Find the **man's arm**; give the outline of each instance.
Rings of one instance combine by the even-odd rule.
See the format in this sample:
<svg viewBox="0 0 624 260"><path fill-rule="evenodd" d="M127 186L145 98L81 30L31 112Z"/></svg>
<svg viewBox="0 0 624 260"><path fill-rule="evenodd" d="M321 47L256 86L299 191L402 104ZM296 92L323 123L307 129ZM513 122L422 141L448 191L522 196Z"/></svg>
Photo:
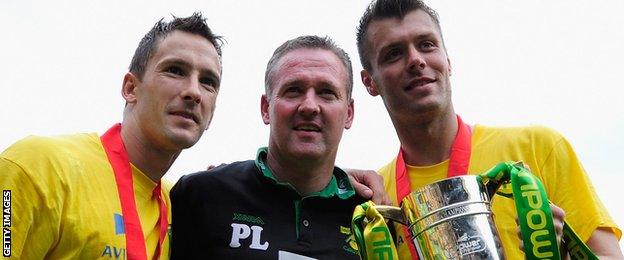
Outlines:
<svg viewBox="0 0 624 260"><path fill-rule="evenodd" d="M586 243L592 252L600 259L624 259L615 234L608 228L602 228L598 227L592 234ZM564 210L551 203L551 209L553 214L555 230L556 228L557 240L561 246L562 259L570 259L567 252L562 244L563 224L565 218L565 214Z"/></svg>
<svg viewBox="0 0 624 260"><path fill-rule="evenodd" d="M54 226L54 223L58 223L58 216L55 216L48 206L50 206L50 201L45 202L40 189L37 189L25 171L18 165L7 159L0 157L0 186L2 190L3 200L3 241L7 241L3 244L2 256L5 257L11 254L9 258L16 259L43 259L47 254L57 237L59 228ZM4 239L10 235L10 242Z"/></svg>
<svg viewBox="0 0 624 260"><path fill-rule="evenodd" d="M385 191L383 181L383 177L376 172L371 170L345 169L349 177L350 181L354 188L357 194L364 198L372 200L375 204L382 205L389 205L392 203L389 197Z"/></svg>
<svg viewBox="0 0 624 260"><path fill-rule="evenodd" d="M622 252L615 234L610 229L606 228L602 228L598 227L592 234L587 243L591 250L597 255L599 259L624 259Z"/></svg>

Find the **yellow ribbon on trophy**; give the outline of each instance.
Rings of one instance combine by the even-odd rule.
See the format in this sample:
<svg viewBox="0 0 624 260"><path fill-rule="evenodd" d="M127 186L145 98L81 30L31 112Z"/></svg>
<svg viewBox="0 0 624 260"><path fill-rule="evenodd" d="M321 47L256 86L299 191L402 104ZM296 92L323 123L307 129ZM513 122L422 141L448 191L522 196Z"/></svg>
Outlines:
<svg viewBox="0 0 624 260"><path fill-rule="evenodd" d="M390 260L399 259L396 248L388 227L381 214L375 209L375 205L371 200L356 207L352 219L352 229L358 248L361 259L386 259Z"/></svg>

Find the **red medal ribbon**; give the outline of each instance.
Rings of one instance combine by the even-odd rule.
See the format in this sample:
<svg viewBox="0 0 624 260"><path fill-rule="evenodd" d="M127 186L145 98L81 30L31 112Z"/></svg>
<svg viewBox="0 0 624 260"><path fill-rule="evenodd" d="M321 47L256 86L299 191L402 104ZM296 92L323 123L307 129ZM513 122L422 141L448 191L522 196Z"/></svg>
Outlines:
<svg viewBox="0 0 624 260"><path fill-rule="evenodd" d="M132 260L143 260L147 259L146 247L143 232L137 210L135 199L131 168L127 153L121 137L121 124L118 123L109 129L105 134L101 136L101 141L114 173L123 216L126 244L127 259ZM168 209L161 197L159 182L154 191L159 202L160 214L159 220L160 228L159 241L154 259L158 259L164 238L166 234L168 225L167 216Z"/></svg>
<svg viewBox="0 0 624 260"><path fill-rule="evenodd" d="M447 174L447 178L463 175L467 173L470 159L471 147L471 138L472 134L470 126L464 123L457 114L458 130L450 151L449 166ZM407 171L406 163L405 163L402 149L400 149L396 161L396 170L395 174L396 178L396 184L397 202L401 203L404 197L405 197L411 193L411 185ZM408 246L414 259L418 259L418 255L414 245L412 242L412 236L407 227L403 226L404 232L408 241Z"/></svg>
<svg viewBox="0 0 624 260"><path fill-rule="evenodd" d="M160 181L153 191L153 194L156 198L159 203L160 208L160 216L157 225L159 225L159 241L157 245L156 252L153 257L153 260L158 260L162 249L162 245L167 234L169 225L168 220L168 209L164 199L162 199L161 186Z"/></svg>

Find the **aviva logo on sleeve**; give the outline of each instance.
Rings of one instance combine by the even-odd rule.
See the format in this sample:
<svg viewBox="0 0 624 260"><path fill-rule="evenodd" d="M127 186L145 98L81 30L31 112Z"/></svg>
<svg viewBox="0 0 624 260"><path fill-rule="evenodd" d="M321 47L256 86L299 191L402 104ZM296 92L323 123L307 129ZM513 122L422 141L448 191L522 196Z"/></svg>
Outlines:
<svg viewBox="0 0 624 260"><path fill-rule="evenodd" d="M126 248L122 247L118 247L113 245L105 245L100 256L100 257L104 258L113 259L119 259L123 260L127 259ZM114 213L113 216L115 228L115 235L125 235L125 231L123 217L121 214Z"/></svg>

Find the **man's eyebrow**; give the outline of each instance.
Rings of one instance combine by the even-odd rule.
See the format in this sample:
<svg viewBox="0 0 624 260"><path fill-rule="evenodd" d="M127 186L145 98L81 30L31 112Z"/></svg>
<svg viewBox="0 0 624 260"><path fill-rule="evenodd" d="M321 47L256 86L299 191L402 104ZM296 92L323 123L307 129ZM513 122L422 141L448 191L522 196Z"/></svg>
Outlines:
<svg viewBox="0 0 624 260"><path fill-rule="evenodd" d="M314 85L319 86L323 88L329 88L333 90L337 90L340 88L335 84L337 83L330 80L316 80L314 84ZM307 80L298 79L294 79L292 80L286 81L280 86L285 86L289 87L293 86L298 87L308 84L310 82Z"/></svg>
<svg viewBox="0 0 624 260"><path fill-rule="evenodd" d="M191 67L190 66L190 64L182 59L177 58L173 57L175 58L166 58L158 62L158 64L156 64L156 68L165 69L162 67L166 67L170 66L175 65L185 68Z"/></svg>
<svg viewBox="0 0 624 260"><path fill-rule="evenodd" d="M172 58L167 58L162 61L159 65L164 66L172 65L176 65L187 68L192 66L191 65L191 64L185 60L180 58L174 57ZM200 70L200 74L203 75L207 75L211 77L217 81L217 83L220 83L220 74L214 70L201 68Z"/></svg>
<svg viewBox="0 0 624 260"><path fill-rule="evenodd" d="M437 41L436 33L432 31L428 31L426 32L420 33L414 36L412 39L422 40L423 39L434 39ZM382 52L388 49L400 46L401 44L402 46L401 41L394 41L396 42L391 42L386 45L381 47L380 50Z"/></svg>
<svg viewBox="0 0 624 260"><path fill-rule="evenodd" d="M436 33L434 32L425 32L427 33L423 33L416 36L416 39L422 40L423 39L432 39L436 41L439 41L439 38L438 38Z"/></svg>
<svg viewBox="0 0 624 260"><path fill-rule="evenodd" d="M392 42L388 44L384 46L383 45L381 49L380 47L380 53L382 53L389 49L396 48L394 47L399 47L402 45L398 42Z"/></svg>
<svg viewBox="0 0 624 260"><path fill-rule="evenodd" d="M160 62L160 65L178 65L187 67L191 65L186 61L184 59L176 58L178 57L174 57L172 58L166 58Z"/></svg>

